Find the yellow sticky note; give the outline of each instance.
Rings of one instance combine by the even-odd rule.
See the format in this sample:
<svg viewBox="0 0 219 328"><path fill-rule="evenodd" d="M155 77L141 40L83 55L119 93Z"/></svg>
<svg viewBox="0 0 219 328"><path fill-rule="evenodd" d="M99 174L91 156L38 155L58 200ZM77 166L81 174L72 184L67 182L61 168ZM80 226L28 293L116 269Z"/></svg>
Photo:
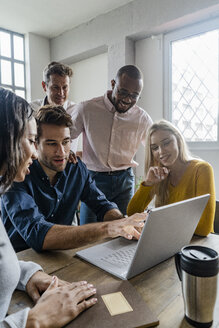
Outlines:
<svg viewBox="0 0 219 328"><path fill-rule="evenodd" d="M107 308L111 315L112 316L116 315L133 311L132 307L130 305L124 296L121 292L115 292L117 293L113 293L104 295L101 296Z"/></svg>

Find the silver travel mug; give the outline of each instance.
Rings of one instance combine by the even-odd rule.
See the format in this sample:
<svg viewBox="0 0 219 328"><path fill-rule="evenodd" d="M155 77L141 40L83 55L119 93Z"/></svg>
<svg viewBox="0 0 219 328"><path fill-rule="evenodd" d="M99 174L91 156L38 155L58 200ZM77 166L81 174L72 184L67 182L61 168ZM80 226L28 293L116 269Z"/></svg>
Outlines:
<svg viewBox="0 0 219 328"><path fill-rule="evenodd" d="M218 253L214 250L207 247L193 245L195 246L185 246L180 252L175 255L175 264L179 278L182 282L182 290L184 302L185 317L189 324L195 327L204 328L211 327L213 322L213 315L217 292L217 286L219 263Z"/></svg>

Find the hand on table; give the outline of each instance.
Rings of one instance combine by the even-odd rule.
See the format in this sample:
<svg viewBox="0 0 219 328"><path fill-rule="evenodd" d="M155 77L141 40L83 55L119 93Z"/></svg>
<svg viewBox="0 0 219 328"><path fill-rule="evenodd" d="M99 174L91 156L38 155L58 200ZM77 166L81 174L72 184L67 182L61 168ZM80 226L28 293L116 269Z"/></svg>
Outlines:
<svg viewBox="0 0 219 328"><path fill-rule="evenodd" d="M37 272L33 274L26 285L26 291L27 293L32 299L35 303L37 302L43 292L48 288L52 281L52 276L49 275L42 271L37 271ZM70 285L70 283L65 281L59 280L58 281L58 286Z"/></svg>
<svg viewBox="0 0 219 328"><path fill-rule="evenodd" d="M59 286L59 281L57 277L53 277L51 283L47 289L39 299L37 303L29 312L26 328L40 327L49 328L58 328L62 327L75 318L83 311L93 305L97 302L97 298L89 298L96 293L96 289L90 284L84 281L79 282L75 283L70 283L63 285Z"/></svg>

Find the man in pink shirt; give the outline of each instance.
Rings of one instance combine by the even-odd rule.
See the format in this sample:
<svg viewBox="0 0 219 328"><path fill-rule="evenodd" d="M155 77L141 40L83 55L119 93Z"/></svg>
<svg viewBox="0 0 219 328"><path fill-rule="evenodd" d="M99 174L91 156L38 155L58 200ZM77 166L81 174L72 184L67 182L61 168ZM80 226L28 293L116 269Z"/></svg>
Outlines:
<svg viewBox="0 0 219 328"><path fill-rule="evenodd" d="M134 193L134 176L132 168L139 164L134 161L134 157L141 142L144 142L147 130L152 123L150 116L141 108L136 105L141 93L143 86L143 81L142 74L136 66L130 65L126 65L119 69L115 79L111 81L112 90L107 91L106 95L83 102L75 106L75 110L72 116L73 120L73 125L71 129L71 138L77 138L80 133L83 132L83 154L82 159L85 163L98 188L104 193L109 200L115 202L121 211L125 215L128 202L132 197ZM81 224L88 223L96 221L95 216L86 205L82 202L80 213L80 220Z"/></svg>
<svg viewBox="0 0 219 328"><path fill-rule="evenodd" d="M44 99L39 99L35 100L30 103L32 108L37 112L42 106L47 105L62 106L70 116L74 110L75 103L69 100L68 98L70 90L70 86L71 78L73 74L72 68L59 62L55 62L53 61L46 66L43 71L43 76L42 87L45 93ZM71 142L71 149L75 154L77 150L78 139L76 139Z"/></svg>

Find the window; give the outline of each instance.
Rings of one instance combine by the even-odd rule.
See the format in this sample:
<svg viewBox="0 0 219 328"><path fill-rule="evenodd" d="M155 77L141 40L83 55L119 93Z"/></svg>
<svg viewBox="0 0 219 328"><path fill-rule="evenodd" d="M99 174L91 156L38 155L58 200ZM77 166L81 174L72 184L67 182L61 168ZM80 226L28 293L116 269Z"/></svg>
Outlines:
<svg viewBox="0 0 219 328"><path fill-rule="evenodd" d="M24 36L20 34L2 29L0 27L0 86L9 89L13 91L18 95L25 98L26 94L25 85L25 66L24 43Z"/></svg>
<svg viewBox="0 0 219 328"><path fill-rule="evenodd" d="M165 117L174 123L182 133L189 144L191 148L219 148L219 130L218 109L219 105L218 101L219 87L219 22L211 22L186 28L169 34L165 36L165 62L166 66L165 75Z"/></svg>

